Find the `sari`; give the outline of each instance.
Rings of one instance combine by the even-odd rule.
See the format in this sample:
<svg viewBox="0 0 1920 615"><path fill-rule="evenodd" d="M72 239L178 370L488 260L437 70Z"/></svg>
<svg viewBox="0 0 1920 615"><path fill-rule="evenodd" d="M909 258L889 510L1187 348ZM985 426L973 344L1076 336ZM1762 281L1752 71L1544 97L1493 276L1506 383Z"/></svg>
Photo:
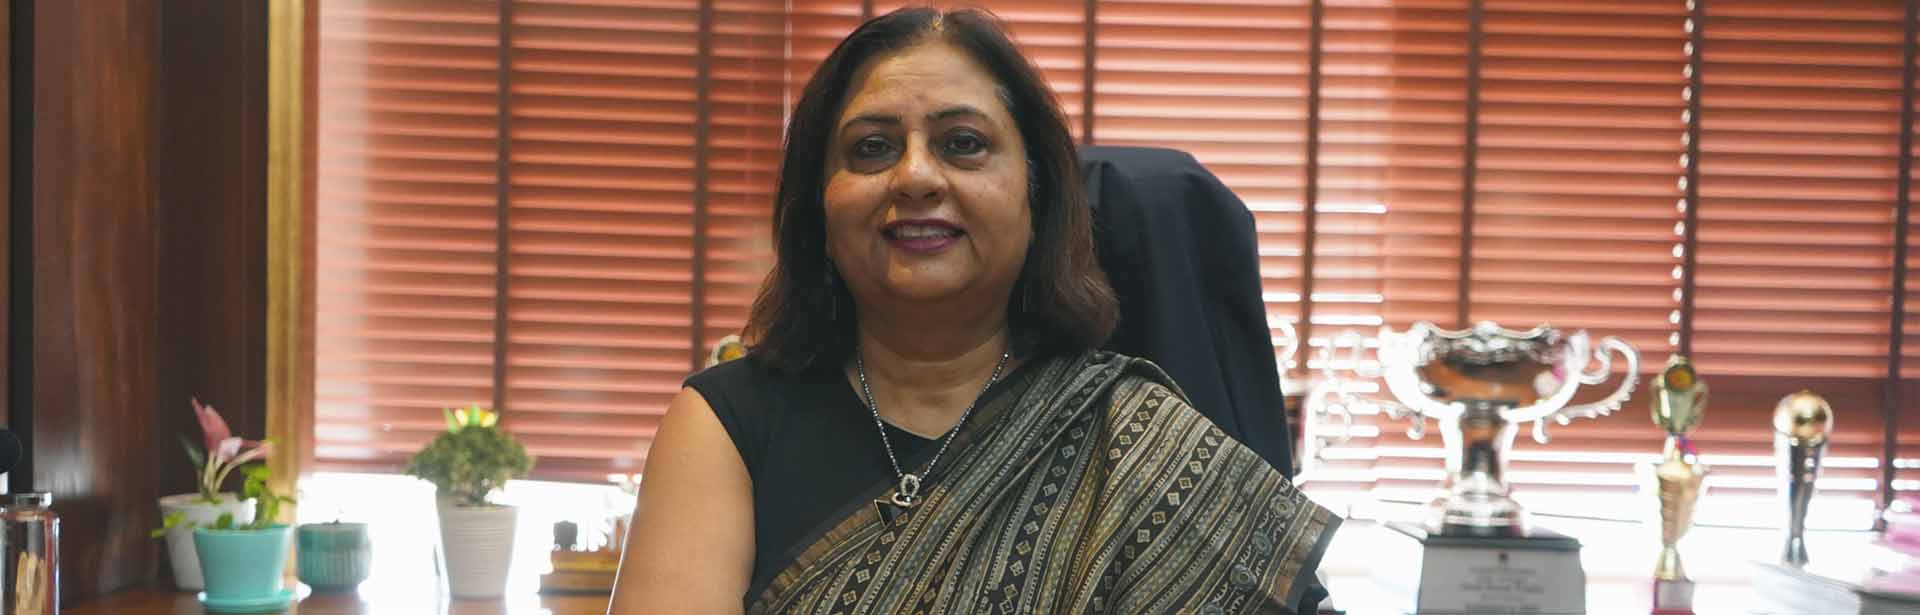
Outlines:
<svg viewBox="0 0 1920 615"><path fill-rule="evenodd" d="M1317 604L1323 593L1312 576L1340 520L1305 497L1288 479L1193 409L1175 384L1152 363L1107 352L1090 352L1077 357L1043 359L1034 372L981 407L950 443L944 465L931 477L916 506L904 509L885 503L895 486L878 484L815 530L768 585L748 597L750 614L918 613L1188 613L1207 615L1292 613L1299 604ZM924 472L925 455L906 464Z"/></svg>

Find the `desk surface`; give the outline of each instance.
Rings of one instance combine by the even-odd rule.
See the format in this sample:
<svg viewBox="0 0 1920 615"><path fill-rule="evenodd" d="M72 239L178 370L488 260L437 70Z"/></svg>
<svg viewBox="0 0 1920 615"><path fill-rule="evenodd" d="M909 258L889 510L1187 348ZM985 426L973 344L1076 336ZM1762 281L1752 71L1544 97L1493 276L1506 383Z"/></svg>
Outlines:
<svg viewBox="0 0 1920 615"><path fill-rule="evenodd" d="M512 585L507 598L495 601L449 600L430 569L415 567L407 574L378 574L354 593L318 593L304 596L288 614L306 615L603 615L607 606L605 595L541 595L530 591L530 571L515 570L522 581ZM1588 580L1589 614L1647 613L1651 599L1650 568L1659 543L1642 529L1616 524L1599 524L1592 527L1572 524L1555 528L1583 539L1582 557ZM1689 571L1698 584L1695 604L1698 615L1746 614L1767 612L1755 599L1751 587L1752 561L1776 546L1776 531L1700 528L1682 545ZM1396 612L1393 599L1371 577L1378 558L1405 538L1370 522L1350 522L1337 536L1322 567L1337 606L1351 615L1384 615ZM144 587L62 609L68 615L199 615L203 612L193 594ZM1808 537L1817 555L1842 559L1868 543L1873 535L1862 532L1832 532Z"/></svg>
<svg viewBox="0 0 1920 615"><path fill-rule="evenodd" d="M519 615L604 615L608 604L605 596L581 595L544 596L533 594L520 594L496 601L451 600L437 595L434 587L428 587L426 591L415 593L320 593L307 596L285 613L300 615ZM119 593L61 611L68 615L201 615L203 610L193 594L153 588L144 588Z"/></svg>

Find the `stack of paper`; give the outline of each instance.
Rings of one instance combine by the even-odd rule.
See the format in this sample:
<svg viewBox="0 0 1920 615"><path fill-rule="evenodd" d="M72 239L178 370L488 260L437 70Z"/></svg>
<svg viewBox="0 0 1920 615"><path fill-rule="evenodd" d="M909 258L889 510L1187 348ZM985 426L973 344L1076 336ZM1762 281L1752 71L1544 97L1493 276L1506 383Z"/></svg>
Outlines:
<svg viewBox="0 0 1920 615"><path fill-rule="evenodd" d="M1766 605L1766 613L1795 614L1802 613L1880 615L1920 615L1920 567L1909 567L1893 571L1872 567L1856 559L1798 567L1774 563L1759 563L1754 582L1755 591Z"/></svg>

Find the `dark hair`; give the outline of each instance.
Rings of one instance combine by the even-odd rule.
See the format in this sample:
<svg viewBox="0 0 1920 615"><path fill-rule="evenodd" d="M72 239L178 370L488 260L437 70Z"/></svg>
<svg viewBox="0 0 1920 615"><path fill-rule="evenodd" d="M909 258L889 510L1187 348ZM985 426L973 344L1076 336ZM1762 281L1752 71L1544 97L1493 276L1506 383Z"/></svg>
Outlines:
<svg viewBox="0 0 1920 615"><path fill-rule="evenodd" d="M1033 240L1007 306L1010 332L1016 354L1073 354L1103 345L1118 320L1117 300L1097 262L1075 145L1057 101L1038 70L1016 48L994 16L976 9L946 11L910 6L863 23L831 52L804 88L789 122L772 221L777 259L752 308L744 334L754 358L790 374L823 364L838 366L850 358L857 340L853 299L843 284L831 281L827 259L824 202L826 150L856 71L873 58L937 39L953 45L984 66L1001 87L999 92L1026 145Z"/></svg>

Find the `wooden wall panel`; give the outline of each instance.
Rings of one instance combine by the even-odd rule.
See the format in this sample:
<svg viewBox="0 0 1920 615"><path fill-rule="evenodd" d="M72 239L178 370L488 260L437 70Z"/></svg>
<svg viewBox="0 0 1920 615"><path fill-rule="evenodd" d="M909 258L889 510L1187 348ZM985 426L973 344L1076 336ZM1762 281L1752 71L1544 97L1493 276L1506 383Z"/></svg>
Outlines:
<svg viewBox="0 0 1920 615"><path fill-rule="evenodd" d="M12 154L11 121L13 85L11 42L14 32L12 25L12 0L0 0L0 41L6 41L0 44L0 118L9 118L0 122L0 199L10 199L13 188L11 179L14 160ZM11 257L11 216L0 210L0 429L8 428L9 424L10 395L6 394L10 387L9 370L11 353L6 350L6 342L9 338L12 313L10 309ZM5 492L9 480L6 474L0 474L0 492Z"/></svg>
<svg viewBox="0 0 1920 615"><path fill-rule="evenodd" d="M264 437L266 17L265 3L182 0L159 3L142 0L14 0L9 36L13 73L11 155L18 157L9 210L13 264L8 295L14 312L5 339L15 369L7 383L11 422L29 439L31 465L11 477L12 488L51 491L63 520L63 593L67 604L156 579L161 547L145 535L157 522L156 497L193 490L193 475L175 436L199 433L187 402L195 395L220 407L238 436Z"/></svg>
<svg viewBox="0 0 1920 615"><path fill-rule="evenodd" d="M159 192L155 219L159 284L155 411L158 417L155 445L161 454L159 484L164 493L192 492L194 483L178 450L175 433L198 433L188 405L193 396L220 409L237 434L254 440L267 436L264 409L266 271L265 267L266 3L219 0L170 0L161 5L161 54Z"/></svg>
<svg viewBox="0 0 1920 615"><path fill-rule="evenodd" d="M152 448L156 295L153 227L155 194L153 94L157 78L156 3L134 0L90 0L86 2L41 1L34 4L34 45L31 227L34 253L31 268L33 489L53 492L65 527L62 558L63 592L69 599L119 588L149 578L156 551L146 532L157 523L155 473L164 466L155 463Z"/></svg>

